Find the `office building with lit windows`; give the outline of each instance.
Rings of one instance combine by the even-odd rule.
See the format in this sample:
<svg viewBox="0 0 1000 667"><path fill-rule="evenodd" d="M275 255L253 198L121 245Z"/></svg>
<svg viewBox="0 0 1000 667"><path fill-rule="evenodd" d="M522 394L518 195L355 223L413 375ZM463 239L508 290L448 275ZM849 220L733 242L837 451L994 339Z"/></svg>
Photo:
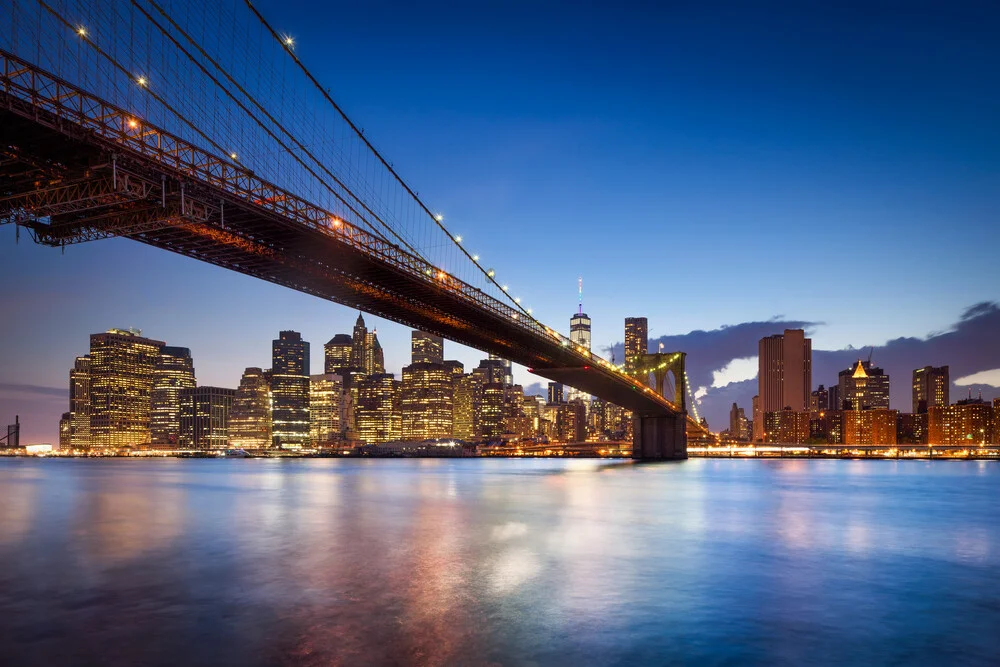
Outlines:
<svg viewBox="0 0 1000 667"><path fill-rule="evenodd" d="M984 400L969 398L948 406L929 406L928 411L928 444L950 446L973 446L989 444L994 440L994 406Z"/></svg>
<svg viewBox="0 0 1000 667"><path fill-rule="evenodd" d="M344 334L337 334L324 345L324 373L328 374L335 373L339 373L352 366L351 358L353 347L353 341L350 335Z"/></svg>
<svg viewBox="0 0 1000 667"><path fill-rule="evenodd" d="M474 410L479 384L477 377L471 374L467 374L453 379L453 437L465 441L472 441L476 438Z"/></svg>
<svg viewBox="0 0 1000 667"><path fill-rule="evenodd" d="M281 331L278 338L272 341L271 391L272 397L272 440L275 447L289 449L304 447L310 445L309 388L310 347L308 342L302 340L301 335L294 331Z"/></svg>
<svg viewBox="0 0 1000 667"><path fill-rule="evenodd" d="M183 449L219 450L229 448L229 420L236 390L209 386L180 389L180 423L179 446Z"/></svg>
<svg viewBox="0 0 1000 667"><path fill-rule="evenodd" d="M897 445L897 429L898 411L884 408L874 409L852 409L843 411L842 441L844 445Z"/></svg>
<svg viewBox="0 0 1000 667"><path fill-rule="evenodd" d="M811 386L811 339L805 337L803 329L794 329L760 339L758 347L758 404L754 412L754 440L763 439L764 425L761 420L767 412L779 412L787 408L795 412L801 412L809 409Z"/></svg>
<svg viewBox="0 0 1000 667"><path fill-rule="evenodd" d="M929 407L936 406L947 406L950 402L949 397L950 389L949 366L945 365L941 367L928 366L914 370L912 380L912 410L914 414L926 413Z"/></svg>
<svg viewBox="0 0 1000 667"><path fill-rule="evenodd" d="M474 404L474 420L477 439L494 440L503 435L504 427L504 415L506 388L502 382L486 382L479 385L476 400Z"/></svg>
<svg viewBox="0 0 1000 667"><path fill-rule="evenodd" d="M631 368L634 358L638 356L647 354L648 350L648 322L646 317L630 317L625 319L624 352L625 359L624 360L626 367Z"/></svg>
<svg viewBox="0 0 1000 667"><path fill-rule="evenodd" d="M845 410L889 409L889 376L880 368L872 366L871 362L859 360L854 367L840 372L838 377L839 393Z"/></svg>
<svg viewBox="0 0 1000 667"><path fill-rule="evenodd" d="M151 397L156 365L165 342L144 338L138 330L109 329L106 333L91 334L90 342L90 447L110 448L149 445L151 436Z"/></svg>
<svg viewBox="0 0 1000 667"><path fill-rule="evenodd" d="M453 404L454 400L453 377L452 371L442 363L428 362L414 362L402 369L402 379L400 391L401 431L403 440L412 441L436 438L448 438L453 436ZM414 358L426 358L428 354L414 350Z"/></svg>
<svg viewBox="0 0 1000 667"><path fill-rule="evenodd" d="M195 371L189 348L164 346L161 351L155 367L153 386L151 396L151 442L154 446L167 447L175 447L179 446L180 430L180 390L196 387Z"/></svg>
<svg viewBox="0 0 1000 667"><path fill-rule="evenodd" d="M248 367L244 371L234 397L229 420L229 437L231 447L247 449L265 449L273 447L271 420L271 395L269 374L258 367Z"/></svg>
<svg viewBox="0 0 1000 667"><path fill-rule="evenodd" d="M393 374L379 373L357 379L357 403L355 407L355 415L357 438L367 444L375 444L399 440L401 436L401 415L399 405L400 382L394 379Z"/></svg>
<svg viewBox="0 0 1000 667"><path fill-rule="evenodd" d="M90 419L91 415L90 394L90 355L76 357L74 367L70 372L70 447L76 449L84 449L90 446Z"/></svg>
<svg viewBox="0 0 1000 667"><path fill-rule="evenodd" d="M340 441L342 434L342 406L344 393L343 380L341 376L333 373L310 375L310 441L315 446L324 446Z"/></svg>
<svg viewBox="0 0 1000 667"><path fill-rule="evenodd" d="M415 330L411 334L411 362L415 364L418 363L435 363L439 364L443 363L444 359L443 353L444 349L442 337L432 334Z"/></svg>

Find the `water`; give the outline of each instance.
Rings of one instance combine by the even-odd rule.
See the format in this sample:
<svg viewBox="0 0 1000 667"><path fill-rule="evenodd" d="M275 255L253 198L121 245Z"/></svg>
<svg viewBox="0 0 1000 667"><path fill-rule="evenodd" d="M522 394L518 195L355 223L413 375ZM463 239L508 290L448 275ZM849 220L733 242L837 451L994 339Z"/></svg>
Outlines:
<svg viewBox="0 0 1000 667"><path fill-rule="evenodd" d="M1000 463L701 460L651 466L597 461L425 460L0 460L0 665L397 665L876 664L911 665L996 664L1000 656Z"/></svg>

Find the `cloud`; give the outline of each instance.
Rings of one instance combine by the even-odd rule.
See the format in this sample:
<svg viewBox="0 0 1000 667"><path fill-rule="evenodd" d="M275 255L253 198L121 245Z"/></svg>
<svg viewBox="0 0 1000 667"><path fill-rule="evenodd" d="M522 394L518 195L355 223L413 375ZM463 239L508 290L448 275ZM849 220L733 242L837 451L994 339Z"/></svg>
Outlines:
<svg viewBox="0 0 1000 667"><path fill-rule="evenodd" d="M758 371L758 356L734 359L721 369L713 371L712 388L720 388L735 382L741 382L747 380L756 378Z"/></svg>
<svg viewBox="0 0 1000 667"><path fill-rule="evenodd" d="M60 388L28 384L0 383L0 392L17 394L18 395L29 395L64 398L68 398L68 388Z"/></svg>
<svg viewBox="0 0 1000 667"><path fill-rule="evenodd" d="M992 387L1000 388L1000 367L995 369L980 371L976 373L958 378L953 381L954 384L959 386L980 385L988 385Z"/></svg>

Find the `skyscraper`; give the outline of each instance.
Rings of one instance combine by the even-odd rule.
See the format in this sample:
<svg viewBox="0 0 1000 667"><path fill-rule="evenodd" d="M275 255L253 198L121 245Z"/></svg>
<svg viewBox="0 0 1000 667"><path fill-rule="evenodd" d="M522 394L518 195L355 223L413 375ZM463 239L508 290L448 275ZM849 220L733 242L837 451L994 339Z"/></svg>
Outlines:
<svg viewBox="0 0 1000 667"><path fill-rule="evenodd" d="M355 409L355 416L358 438L367 444L375 444L399 440L401 436L401 416L399 408L399 382L395 380L392 374L380 373L357 379L358 400Z"/></svg>
<svg viewBox="0 0 1000 667"><path fill-rule="evenodd" d="M230 445L235 448L254 449L264 449L272 447L271 410L271 395L268 375L260 367L247 367L244 372L234 398L229 421L229 433Z"/></svg>
<svg viewBox="0 0 1000 667"><path fill-rule="evenodd" d="M443 338L437 335L415 330L411 334L411 363L443 363L444 358L443 353Z"/></svg>
<svg viewBox="0 0 1000 667"><path fill-rule="evenodd" d="M589 350L591 349L591 319L582 311L582 276L579 280L579 298L578 311L570 318L570 340L575 344Z"/></svg>
<svg viewBox="0 0 1000 667"><path fill-rule="evenodd" d="M473 441L476 437L474 414L474 408L478 387L477 377L471 374L454 378L453 401L453 437L467 441Z"/></svg>
<svg viewBox="0 0 1000 667"><path fill-rule="evenodd" d="M152 445L175 447L179 445L180 425L180 393L182 389L188 389L196 386L195 373L189 348L164 346L157 361L154 371L153 387L151 394L151 441Z"/></svg>
<svg viewBox="0 0 1000 667"><path fill-rule="evenodd" d="M366 372L371 373L385 373L384 354L382 347L377 336L377 330L373 330L369 335L367 346L367 351L369 354L368 366L366 366Z"/></svg>
<svg viewBox="0 0 1000 667"><path fill-rule="evenodd" d="M811 387L811 339L805 337L802 329L797 329L759 339L758 394L759 398L758 407L759 413L755 413L754 433L755 437L764 430L763 424L758 422L766 412L779 412L786 408L799 412L808 410Z"/></svg>
<svg viewBox="0 0 1000 667"><path fill-rule="evenodd" d="M329 341L324 346L324 373L328 374L333 373L339 373L344 369L350 368L352 365L351 359L353 347L353 340L348 334L337 334Z"/></svg>
<svg viewBox="0 0 1000 667"><path fill-rule="evenodd" d="M845 410L889 409L889 376L884 374L883 369L872 366L871 362L859 360L853 367L840 372L838 377L839 393Z"/></svg>
<svg viewBox="0 0 1000 667"><path fill-rule="evenodd" d="M810 393L809 408L810 412L821 412L829 409L833 409L829 402L829 391L821 384L818 389Z"/></svg>
<svg viewBox="0 0 1000 667"><path fill-rule="evenodd" d="M403 440L422 440L432 438L445 438L452 437L453 423L453 374L443 363L415 362L402 369L402 378L400 398L401 424L401 436Z"/></svg>
<svg viewBox="0 0 1000 667"><path fill-rule="evenodd" d="M209 386L202 386L179 390L180 404L180 423L179 444L181 448L211 450L226 449L229 445L229 419L236 390Z"/></svg>
<svg viewBox="0 0 1000 667"><path fill-rule="evenodd" d="M150 444L151 394L155 369L164 342L143 338L138 330L109 329L106 333L91 334L90 339L90 445L94 447L120 447Z"/></svg>
<svg viewBox="0 0 1000 667"><path fill-rule="evenodd" d="M272 440L276 448L297 448L310 445L309 390L310 347L308 342L303 341L300 334L294 331L282 331L272 343L272 360L271 381L272 403Z"/></svg>
<svg viewBox="0 0 1000 667"><path fill-rule="evenodd" d="M509 386L513 384L512 369L512 365L510 360L504 359L497 355L490 353L487 358L491 362L499 362L499 363L503 370L503 375L500 380L505 386Z"/></svg>
<svg viewBox="0 0 1000 667"><path fill-rule="evenodd" d="M946 406L950 404L949 397L950 389L949 366L939 367L928 366L913 370L912 391L912 413L917 414L927 412L929 407L936 406Z"/></svg>
<svg viewBox="0 0 1000 667"><path fill-rule="evenodd" d="M506 388L504 384L499 382L485 382L478 387L478 393L474 405L474 418L477 438L488 440L499 438L502 434L504 429L504 413L506 393Z"/></svg>
<svg viewBox="0 0 1000 667"><path fill-rule="evenodd" d="M547 386L547 403L551 405L556 405L564 403L563 384L556 382L549 382Z"/></svg>
<svg viewBox="0 0 1000 667"><path fill-rule="evenodd" d="M342 427L341 423L343 394L343 381L341 376L333 373L310 376L310 439L313 445L328 445L341 439Z"/></svg>
<svg viewBox="0 0 1000 667"><path fill-rule="evenodd" d="M90 446L90 418L91 414L90 393L90 355L76 357L74 367L70 372L70 447L77 449L83 449Z"/></svg>
<svg viewBox="0 0 1000 667"><path fill-rule="evenodd" d="M363 370L366 368L368 333L362 315L360 311L353 330L352 341L352 349L350 359L350 367Z"/></svg>
<svg viewBox="0 0 1000 667"><path fill-rule="evenodd" d="M646 317L630 317L625 319L624 360L626 367L630 367L632 361L636 356L647 354L648 350L648 322Z"/></svg>

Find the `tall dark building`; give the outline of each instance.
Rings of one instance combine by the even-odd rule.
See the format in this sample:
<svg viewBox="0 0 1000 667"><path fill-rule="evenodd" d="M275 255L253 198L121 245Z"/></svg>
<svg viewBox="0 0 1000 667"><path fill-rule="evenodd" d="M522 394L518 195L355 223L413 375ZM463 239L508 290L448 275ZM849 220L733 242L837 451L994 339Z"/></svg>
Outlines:
<svg viewBox="0 0 1000 667"><path fill-rule="evenodd" d="M90 446L90 419L91 415L90 392L90 359L89 354L76 358L74 367L70 372L70 447L77 449L83 449Z"/></svg>
<svg viewBox="0 0 1000 667"><path fill-rule="evenodd" d="M845 410L852 410L889 409L889 376L884 373L883 369L872 366L871 362L859 360L854 367L840 372L838 377L839 393Z"/></svg>
<svg viewBox="0 0 1000 667"><path fill-rule="evenodd" d="M631 362L636 356L647 354L648 350L648 322L646 317L630 317L625 319L624 360L626 367L630 366Z"/></svg>
<svg viewBox="0 0 1000 667"><path fill-rule="evenodd" d="M557 382L548 382L547 404L554 405L562 404L564 402L563 385Z"/></svg>
<svg viewBox="0 0 1000 667"><path fill-rule="evenodd" d="M367 351L368 337L368 332L362 315L360 311L353 330L352 341L352 349L350 359L350 367L365 370L368 357ZM372 372L369 369L365 372Z"/></svg>
<svg viewBox="0 0 1000 667"><path fill-rule="evenodd" d="M829 402L829 391L821 384L818 389L810 393L809 410L811 412L821 412L832 409Z"/></svg>
<svg viewBox="0 0 1000 667"><path fill-rule="evenodd" d="M237 390L206 386L180 389L180 427L179 444L182 449L226 449L229 445L229 432L230 414Z"/></svg>
<svg viewBox="0 0 1000 667"><path fill-rule="evenodd" d="M780 412L787 408L798 413L807 410L809 405L811 381L811 339L806 338L802 329L794 329L760 339L758 358L758 412L754 416L754 440L761 439L765 428L761 418L768 412Z"/></svg>
<svg viewBox="0 0 1000 667"><path fill-rule="evenodd" d="M950 390L949 365L939 367L928 366L913 370L912 395L912 410L914 414L926 413L929 407L936 406L944 407L950 404L949 396Z"/></svg>
<svg viewBox="0 0 1000 667"><path fill-rule="evenodd" d="M278 338L272 342L272 359L271 380L272 402L272 441L276 448L298 448L310 445L309 391L310 347L308 342L303 341L299 333L292 331L281 331Z"/></svg>
<svg viewBox="0 0 1000 667"><path fill-rule="evenodd" d="M338 373L343 369L351 368L352 364L351 360L353 348L353 341L350 335L344 334L337 334L329 341L324 346L324 374Z"/></svg>
<svg viewBox="0 0 1000 667"><path fill-rule="evenodd" d="M180 390L196 387L196 382L193 362L189 348L164 346L155 367L151 400L151 441L152 445L175 447L179 445L180 427Z"/></svg>
<svg viewBox="0 0 1000 667"><path fill-rule="evenodd" d="M443 338L429 333L414 330L411 334L411 362L415 364L420 363L433 363L438 364L443 363L444 358L443 353Z"/></svg>
<svg viewBox="0 0 1000 667"><path fill-rule="evenodd" d="M150 444L151 396L156 365L165 342L144 338L138 330L111 329L104 333L92 334L90 338L90 445L94 447L121 447Z"/></svg>

